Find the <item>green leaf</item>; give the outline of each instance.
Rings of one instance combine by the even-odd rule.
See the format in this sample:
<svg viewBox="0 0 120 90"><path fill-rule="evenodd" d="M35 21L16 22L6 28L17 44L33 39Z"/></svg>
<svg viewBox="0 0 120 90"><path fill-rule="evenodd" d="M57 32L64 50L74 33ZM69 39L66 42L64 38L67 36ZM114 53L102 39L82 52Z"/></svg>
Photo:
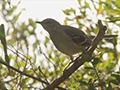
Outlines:
<svg viewBox="0 0 120 90"><path fill-rule="evenodd" d="M120 17L108 17L105 19L109 19L109 22L113 22L113 23L117 21L120 21Z"/></svg>
<svg viewBox="0 0 120 90"><path fill-rule="evenodd" d="M116 78L116 79L119 83L120 85L120 75L114 74L110 75Z"/></svg>
<svg viewBox="0 0 120 90"><path fill-rule="evenodd" d="M29 20L29 25L33 25L34 22L33 21L30 17L29 19L28 22Z"/></svg>
<svg viewBox="0 0 120 90"><path fill-rule="evenodd" d="M90 78L88 82L88 84L92 83L92 78Z"/></svg>
<svg viewBox="0 0 120 90"><path fill-rule="evenodd" d="M16 22L21 14L24 9L25 11L24 7L18 14L19 15L15 15L13 18L13 23L17 23Z"/></svg>
<svg viewBox="0 0 120 90"><path fill-rule="evenodd" d="M88 84L89 90L95 90L94 83L92 82L92 78L90 78Z"/></svg>
<svg viewBox="0 0 120 90"><path fill-rule="evenodd" d="M111 4L111 0L107 0L106 3Z"/></svg>
<svg viewBox="0 0 120 90"><path fill-rule="evenodd" d="M116 8L118 9L114 9L111 4L112 3L107 3L106 1L104 8L108 14L113 15L120 15L120 9Z"/></svg>
<svg viewBox="0 0 120 90"><path fill-rule="evenodd" d="M81 7L81 0L78 0L78 3Z"/></svg>
<svg viewBox="0 0 120 90"><path fill-rule="evenodd" d="M102 8L102 4L100 2L99 6L99 10L98 8L99 12ZM101 2L101 0L98 1Z"/></svg>
<svg viewBox="0 0 120 90"><path fill-rule="evenodd" d="M5 56L6 63L9 65L10 60L7 53L7 48L5 35L4 25L2 24L0 27L0 39L2 44L4 48ZM10 70L9 67L8 69Z"/></svg>
<svg viewBox="0 0 120 90"><path fill-rule="evenodd" d="M93 67L85 67L85 69L93 69Z"/></svg>
<svg viewBox="0 0 120 90"><path fill-rule="evenodd" d="M3 23L0 27L0 39L5 39L4 27Z"/></svg>
<svg viewBox="0 0 120 90"><path fill-rule="evenodd" d="M113 15L120 15L120 10L114 9L110 10L112 9L105 8L108 14Z"/></svg>
<svg viewBox="0 0 120 90"><path fill-rule="evenodd" d="M109 83L107 89L107 90L111 90L112 88L112 86L110 82Z"/></svg>
<svg viewBox="0 0 120 90"><path fill-rule="evenodd" d="M47 37L45 37L45 42L44 43L45 47L47 47L47 43L48 43L50 39Z"/></svg>
<svg viewBox="0 0 120 90"><path fill-rule="evenodd" d="M17 7L18 6L12 6L14 7L10 8L10 11L9 9L7 15L9 16L14 12Z"/></svg>
<svg viewBox="0 0 120 90"><path fill-rule="evenodd" d="M91 9L89 5L90 4L85 1L85 6L91 10Z"/></svg>
<svg viewBox="0 0 120 90"><path fill-rule="evenodd" d="M120 9L120 0L117 0L113 1L113 3L116 7Z"/></svg>
<svg viewBox="0 0 120 90"><path fill-rule="evenodd" d="M0 90L7 90L3 82L0 80Z"/></svg>
<svg viewBox="0 0 120 90"><path fill-rule="evenodd" d="M73 21L75 19L71 19L67 17L64 19L67 21Z"/></svg>
<svg viewBox="0 0 120 90"><path fill-rule="evenodd" d="M68 9L64 10L63 9L63 13L67 15L70 15L70 10Z"/></svg>
<svg viewBox="0 0 120 90"><path fill-rule="evenodd" d="M30 17L29 19L28 22L29 20L29 25L30 25L35 29L36 28L36 24L35 21L33 21Z"/></svg>
<svg viewBox="0 0 120 90"><path fill-rule="evenodd" d="M92 63L94 66L98 64L100 61L100 59L99 58L95 58L93 62Z"/></svg>
<svg viewBox="0 0 120 90"><path fill-rule="evenodd" d="M19 12L18 15L14 16L13 21L13 23L17 23L16 22L21 14L23 12Z"/></svg>
<svg viewBox="0 0 120 90"><path fill-rule="evenodd" d="M112 83L116 85L120 85L119 84L117 81L118 80L111 80Z"/></svg>
<svg viewBox="0 0 120 90"><path fill-rule="evenodd" d="M4 27L3 23L0 27L0 39L2 44L4 48L5 56L7 65L8 63L9 65L9 60L7 56L7 48L5 35Z"/></svg>
<svg viewBox="0 0 120 90"><path fill-rule="evenodd" d="M102 8L103 6L101 2L101 0L99 0L100 4L99 2L99 8L97 10L97 15L102 14L103 14L104 9Z"/></svg>
<svg viewBox="0 0 120 90"><path fill-rule="evenodd" d="M79 80L80 83L84 85L87 85L87 82L82 80Z"/></svg>
<svg viewBox="0 0 120 90"><path fill-rule="evenodd" d="M77 12L72 8L70 9L63 10L64 14L69 15L71 15L71 13L75 14Z"/></svg>

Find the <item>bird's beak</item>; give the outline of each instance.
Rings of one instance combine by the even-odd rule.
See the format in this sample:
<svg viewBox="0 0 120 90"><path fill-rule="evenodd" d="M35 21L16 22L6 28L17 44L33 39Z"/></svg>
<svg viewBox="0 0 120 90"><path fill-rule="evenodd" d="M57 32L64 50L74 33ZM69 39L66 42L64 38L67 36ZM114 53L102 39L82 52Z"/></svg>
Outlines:
<svg viewBox="0 0 120 90"><path fill-rule="evenodd" d="M41 21L37 21L35 22L41 24Z"/></svg>

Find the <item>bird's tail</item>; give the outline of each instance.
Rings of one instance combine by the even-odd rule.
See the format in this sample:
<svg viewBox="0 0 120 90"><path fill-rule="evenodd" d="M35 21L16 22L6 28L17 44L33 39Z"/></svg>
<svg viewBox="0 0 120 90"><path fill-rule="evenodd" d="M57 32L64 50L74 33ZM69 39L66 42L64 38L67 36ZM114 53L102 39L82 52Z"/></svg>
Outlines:
<svg viewBox="0 0 120 90"><path fill-rule="evenodd" d="M107 39L112 39L118 36L119 35L104 35L104 37L102 38ZM87 35L92 39L94 39L95 36L91 35Z"/></svg>

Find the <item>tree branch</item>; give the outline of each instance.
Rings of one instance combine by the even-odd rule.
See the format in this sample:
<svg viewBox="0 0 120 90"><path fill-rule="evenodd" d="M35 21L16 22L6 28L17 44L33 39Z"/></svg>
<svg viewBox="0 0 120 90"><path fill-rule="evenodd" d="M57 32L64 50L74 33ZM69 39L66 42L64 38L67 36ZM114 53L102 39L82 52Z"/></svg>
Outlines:
<svg viewBox="0 0 120 90"><path fill-rule="evenodd" d="M81 58L79 59L80 58L75 59L75 61L73 65L64 72L63 73L59 78L55 80L45 88L43 89L46 90L53 90L57 87L64 81L72 75L79 67L83 65L86 60L89 61L93 60L92 59L92 54L95 49L96 48L98 43L100 42L98 41L101 41L104 35L106 30L107 30L107 27L102 24L100 19L99 21L98 19L98 23L99 31L97 35L94 39L91 47L83 53Z"/></svg>
<svg viewBox="0 0 120 90"><path fill-rule="evenodd" d="M48 85L48 83L44 81L39 78L37 78L33 76L19 70L7 64L3 61L0 59L0 63L4 64L6 66L19 73L29 77L33 79L43 83L47 85Z"/></svg>
<svg viewBox="0 0 120 90"><path fill-rule="evenodd" d="M31 78L45 84L48 85L49 83L39 78L37 78L33 76L19 70L7 64L2 60L0 58L0 63L6 66L7 67L8 67L17 72L21 74ZM67 89L57 86L59 87L55 87L62 90L66 90Z"/></svg>

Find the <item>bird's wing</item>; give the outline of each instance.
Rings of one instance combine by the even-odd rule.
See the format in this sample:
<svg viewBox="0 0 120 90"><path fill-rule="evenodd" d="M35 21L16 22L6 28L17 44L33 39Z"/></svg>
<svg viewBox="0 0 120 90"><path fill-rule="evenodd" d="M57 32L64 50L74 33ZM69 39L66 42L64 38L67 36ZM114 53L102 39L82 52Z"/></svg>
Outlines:
<svg viewBox="0 0 120 90"><path fill-rule="evenodd" d="M92 42L90 38L89 40L89 38L83 31L76 28L69 26L65 26L64 24L63 28L64 26L64 32L68 35L66 36L70 37L71 40L78 45L83 45L87 46L91 45Z"/></svg>

